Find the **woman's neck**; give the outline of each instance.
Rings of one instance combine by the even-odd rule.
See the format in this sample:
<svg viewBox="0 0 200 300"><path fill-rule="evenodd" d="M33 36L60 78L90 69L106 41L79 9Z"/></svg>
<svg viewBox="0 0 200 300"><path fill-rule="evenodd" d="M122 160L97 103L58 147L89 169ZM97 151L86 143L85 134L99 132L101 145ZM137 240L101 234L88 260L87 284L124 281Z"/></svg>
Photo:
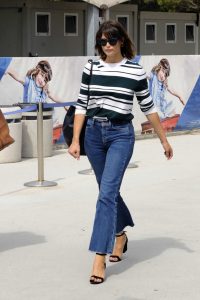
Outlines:
<svg viewBox="0 0 200 300"><path fill-rule="evenodd" d="M106 63L118 63L122 61L124 57L120 54L120 55L109 57L107 56L105 60Z"/></svg>

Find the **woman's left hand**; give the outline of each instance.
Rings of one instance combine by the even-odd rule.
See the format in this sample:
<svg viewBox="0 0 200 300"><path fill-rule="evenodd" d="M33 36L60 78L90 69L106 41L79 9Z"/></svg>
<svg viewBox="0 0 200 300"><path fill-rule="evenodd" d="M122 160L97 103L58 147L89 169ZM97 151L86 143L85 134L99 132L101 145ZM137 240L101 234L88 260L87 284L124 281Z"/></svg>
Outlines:
<svg viewBox="0 0 200 300"><path fill-rule="evenodd" d="M167 158L168 160L172 158L173 156L173 150L171 146L168 141L166 141L162 143L162 145L165 151L164 154Z"/></svg>
<svg viewBox="0 0 200 300"><path fill-rule="evenodd" d="M157 113L152 113L147 115L147 119L150 121L153 126L155 131L160 139L160 140L165 151L164 152L164 153L168 160L172 158L173 156L173 150L167 139L164 131L161 124L160 119Z"/></svg>

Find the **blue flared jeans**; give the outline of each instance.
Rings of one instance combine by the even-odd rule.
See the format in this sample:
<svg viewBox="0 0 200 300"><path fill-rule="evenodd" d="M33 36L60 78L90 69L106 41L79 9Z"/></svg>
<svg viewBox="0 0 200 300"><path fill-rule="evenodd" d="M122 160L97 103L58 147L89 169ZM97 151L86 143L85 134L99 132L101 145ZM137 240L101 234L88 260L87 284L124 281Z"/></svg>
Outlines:
<svg viewBox="0 0 200 300"><path fill-rule="evenodd" d="M112 253L116 233L120 232L127 226L134 226L134 224L130 213L120 194L120 188L124 173L131 158L135 140L134 131L132 122L116 123L109 121L101 121L89 118L87 122L85 137L85 150L88 158L94 171L99 188L99 193L96 206L96 211L93 228L89 249L91 251L108 254L108 253Z"/></svg>

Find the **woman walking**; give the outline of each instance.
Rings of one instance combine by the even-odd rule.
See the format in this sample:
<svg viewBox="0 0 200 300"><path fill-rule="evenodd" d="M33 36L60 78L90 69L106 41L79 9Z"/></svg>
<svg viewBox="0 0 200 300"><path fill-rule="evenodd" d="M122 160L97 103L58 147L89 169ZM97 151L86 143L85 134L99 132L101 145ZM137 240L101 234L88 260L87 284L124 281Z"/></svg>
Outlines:
<svg viewBox="0 0 200 300"><path fill-rule="evenodd" d="M165 154L168 159L172 158L173 152L171 147L167 140L151 97L149 93L147 80L145 72L141 66L130 61L134 56L134 47L126 32L120 23L113 21L106 21L100 27L96 35L96 48L100 54L100 59L93 62L92 69L92 76L90 79L90 72L91 64L87 63L83 72L80 92L76 107L76 111L74 125L73 141L68 151L74 158L79 159L80 153L79 136L86 116L88 116L85 139L85 151L94 171L99 188L99 193L97 201L95 217L89 250L94 252L95 256L90 281L91 284L98 284L103 282L105 278L105 267L106 255L110 254L109 260L114 263L120 261L123 253L127 250L128 239L124 230L126 226L135 226L130 213L120 194L120 188L124 173L131 158L135 141L133 125L131 121L133 117L132 111L134 94L135 95L142 111L147 117L152 124L164 148ZM88 102L88 84L90 97Z"/></svg>

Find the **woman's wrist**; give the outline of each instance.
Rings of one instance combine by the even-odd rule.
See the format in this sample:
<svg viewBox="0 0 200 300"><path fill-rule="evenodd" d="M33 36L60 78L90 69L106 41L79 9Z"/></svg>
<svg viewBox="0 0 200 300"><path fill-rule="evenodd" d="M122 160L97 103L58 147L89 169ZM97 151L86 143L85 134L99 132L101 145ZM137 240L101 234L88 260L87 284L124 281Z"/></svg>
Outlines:
<svg viewBox="0 0 200 300"><path fill-rule="evenodd" d="M161 144L163 145L169 142L168 141L167 139L163 139L165 140L161 140Z"/></svg>
<svg viewBox="0 0 200 300"><path fill-rule="evenodd" d="M73 137L72 142L74 144L78 144L79 146L79 138L77 137Z"/></svg>

